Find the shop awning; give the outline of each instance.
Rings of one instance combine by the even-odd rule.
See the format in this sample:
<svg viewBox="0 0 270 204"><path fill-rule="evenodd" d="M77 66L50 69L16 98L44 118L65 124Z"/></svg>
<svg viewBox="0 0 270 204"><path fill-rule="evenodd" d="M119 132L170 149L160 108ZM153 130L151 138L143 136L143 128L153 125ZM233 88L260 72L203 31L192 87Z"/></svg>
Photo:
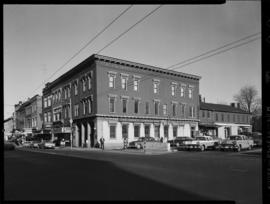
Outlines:
<svg viewBox="0 0 270 204"><path fill-rule="evenodd" d="M212 128L216 128L220 126L210 123L199 123L199 126L201 127Z"/></svg>

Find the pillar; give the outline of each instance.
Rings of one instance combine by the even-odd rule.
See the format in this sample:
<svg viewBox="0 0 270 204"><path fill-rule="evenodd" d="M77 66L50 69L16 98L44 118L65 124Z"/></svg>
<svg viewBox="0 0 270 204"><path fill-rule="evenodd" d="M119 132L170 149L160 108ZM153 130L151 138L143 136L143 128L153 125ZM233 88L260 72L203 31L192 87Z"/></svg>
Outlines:
<svg viewBox="0 0 270 204"><path fill-rule="evenodd" d="M82 144L81 142L81 147L84 147L85 139L85 128L83 122L81 125L81 138Z"/></svg>
<svg viewBox="0 0 270 204"><path fill-rule="evenodd" d="M224 127L218 127L218 137L222 139L225 139L225 136Z"/></svg>
<svg viewBox="0 0 270 204"><path fill-rule="evenodd" d="M170 123L168 127L168 140L172 140L173 138L173 127L171 123Z"/></svg>
<svg viewBox="0 0 270 204"><path fill-rule="evenodd" d="M90 138L91 132L91 127L90 123L87 123L87 141L88 139L87 147L90 148L91 146L91 142Z"/></svg>
<svg viewBox="0 0 270 204"><path fill-rule="evenodd" d="M140 137L145 137L145 135L144 124L142 123L140 123Z"/></svg>
<svg viewBox="0 0 270 204"><path fill-rule="evenodd" d="M78 147L79 143L79 129L76 123L75 126L75 146Z"/></svg>
<svg viewBox="0 0 270 204"><path fill-rule="evenodd" d="M154 124L152 122L150 125L150 137L156 138L155 137L155 136L154 133L155 135L154 130Z"/></svg>
<svg viewBox="0 0 270 204"><path fill-rule="evenodd" d="M164 127L163 123L160 123L160 138L163 138L164 140Z"/></svg>
<svg viewBox="0 0 270 204"><path fill-rule="evenodd" d="M104 120L103 123L103 133L102 134L105 140L105 143L107 141L108 142L110 138L109 135L109 125L108 121Z"/></svg>
<svg viewBox="0 0 270 204"><path fill-rule="evenodd" d="M129 123L128 128L128 133L129 141L134 141L134 124L133 123Z"/></svg>
<svg viewBox="0 0 270 204"><path fill-rule="evenodd" d="M122 126L120 122L117 122L116 129L116 139L120 141L124 140L123 139L122 134Z"/></svg>
<svg viewBox="0 0 270 204"><path fill-rule="evenodd" d="M184 136L189 137L191 137L191 133L190 130L191 132L190 126L191 125L187 123L185 124L184 125Z"/></svg>

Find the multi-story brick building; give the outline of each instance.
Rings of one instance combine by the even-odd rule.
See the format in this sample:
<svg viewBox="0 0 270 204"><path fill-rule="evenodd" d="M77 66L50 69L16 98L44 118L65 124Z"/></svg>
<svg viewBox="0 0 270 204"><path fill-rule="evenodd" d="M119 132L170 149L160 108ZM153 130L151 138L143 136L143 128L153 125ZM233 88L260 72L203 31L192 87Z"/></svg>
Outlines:
<svg viewBox="0 0 270 204"><path fill-rule="evenodd" d="M41 130L42 126L42 101L41 96L37 95L36 95L24 102L25 103L19 102L19 103L15 105L15 114L14 112L15 120L15 128L20 131L25 131L23 132L31 134L34 132L32 131L37 131Z"/></svg>
<svg viewBox="0 0 270 204"><path fill-rule="evenodd" d="M229 135L233 135L237 134L241 132L246 132L246 131L250 132L252 127L251 125L251 114L239 108L239 104L231 103L231 106L227 105L201 102L200 105L200 121L199 126L200 132L209 135L216 136L223 139L229 136Z"/></svg>
<svg viewBox="0 0 270 204"><path fill-rule="evenodd" d="M52 82L47 84L43 91L43 105L44 125L49 127L48 118L49 113L53 132L58 128L58 133L68 132L68 128L73 124L73 146L94 146L96 142L99 138L104 137L106 146L114 147L123 145L123 137L128 137L129 142L139 137L148 136L159 138L163 137L169 139L175 136L193 136L198 131L199 111L199 76L192 75L123 60L94 54L75 67ZM49 108L45 103L47 99L51 100Z"/></svg>

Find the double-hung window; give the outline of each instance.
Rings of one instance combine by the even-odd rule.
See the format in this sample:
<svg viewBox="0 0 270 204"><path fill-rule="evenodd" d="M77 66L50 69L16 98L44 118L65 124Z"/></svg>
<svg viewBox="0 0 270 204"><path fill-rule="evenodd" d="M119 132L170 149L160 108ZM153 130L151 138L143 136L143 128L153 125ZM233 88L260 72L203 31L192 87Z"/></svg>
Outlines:
<svg viewBox="0 0 270 204"><path fill-rule="evenodd" d="M127 98L123 98L122 101L122 103L123 113L127 113L127 103L128 99Z"/></svg>
<svg viewBox="0 0 270 204"><path fill-rule="evenodd" d="M76 82L78 81L74 82L74 95L77 95L78 93L78 82Z"/></svg>
<svg viewBox="0 0 270 204"><path fill-rule="evenodd" d="M111 124L109 125L110 131L110 139L115 139L116 137L116 125L115 124Z"/></svg>
<svg viewBox="0 0 270 204"><path fill-rule="evenodd" d="M193 88L191 86L188 90L188 96L191 100L193 97Z"/></svg>
<svg viewBox="0 0 270 204"><path fill-rule="evenodd" d="M167 115L167 104L163 104L163 115Z"/></svg>
<svg viewBox="0 0 270 204"><path fill-rule="evenodd" d="M134 101L134 113L136 113L136 115L139 111L139 101L140 100L136 99Z"/></svg>
<svg viewBox="0 0 270 204"><path fill-rule="evenodd" d="M149 114L149 102L145 102L145 114Z"/></svg>
<svg viewBox="0 0 270 204"><path fill-rule="evenodd" d="M173 116L176 116L176 105L178 104L174 103L172 105L172 112Z"/></svg>
<svg viewBox="0 0 270 204"><path fill-rule="evenodd" d="M172 82L171 87L171 95L174 96L176 95L176 90L177 84L174 82Z"/></svg>
<svg viewBox="0 0 270 204"><path fill-rule="evenodd" d="M159 115L159 101L154 101L154 103L155 115Z"/></svg>
<svg viewBox="0 0 270 204"><path fill-rule="evenodd" d="M121 87L123 90L127 90L127 86L128 76L127 74L121 74Z"/></svg>
<svg viewBox="0 0 270 204"><path fill-rule="evenodd" d="M115 111L115 100L116 100L114 96L110 96L109 99L109 111L110 113L114 113Z"/></svg>
<svg viewBox="0 0 270 204"><path fill-rule="evenodd" d="M108 72L109 84L109 88L115 88L115 83L116 73L114 72Z"/></svg>
<svg viewBox="0 0 270 204"><path fill-rule="evenodd" d="M180 95L181 97L185 97L185 91L186 85L185 84L181 84L180 89Z"/></svg>
<svg viewBox="0 0 270 204"><path fill-rule="evenodd" d="M158 94L159 92L159 87L160 81L158 79L154 79L153 82L153 90L155 94Z"/></svg>

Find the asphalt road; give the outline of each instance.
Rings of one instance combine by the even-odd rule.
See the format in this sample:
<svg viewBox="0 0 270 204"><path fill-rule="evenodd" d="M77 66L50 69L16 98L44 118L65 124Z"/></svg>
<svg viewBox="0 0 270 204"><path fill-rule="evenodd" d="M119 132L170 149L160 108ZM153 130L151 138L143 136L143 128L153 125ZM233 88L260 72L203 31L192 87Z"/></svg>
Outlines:
<svg viewBox="0 0 270 204"><path fill-rule="evenodd" d="M261 158L257 156L253 156L238 153L210 151L204 152L177 152L168 154L158 155L121 154L117 153L96 151L84 152L80 151L58 150L26 150L4 151L4 199L7 200L232 200L240 204L258 204L262 203L262 179Z"/></svg>

